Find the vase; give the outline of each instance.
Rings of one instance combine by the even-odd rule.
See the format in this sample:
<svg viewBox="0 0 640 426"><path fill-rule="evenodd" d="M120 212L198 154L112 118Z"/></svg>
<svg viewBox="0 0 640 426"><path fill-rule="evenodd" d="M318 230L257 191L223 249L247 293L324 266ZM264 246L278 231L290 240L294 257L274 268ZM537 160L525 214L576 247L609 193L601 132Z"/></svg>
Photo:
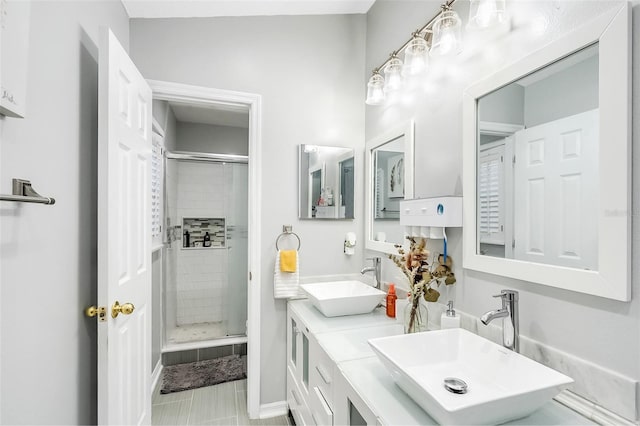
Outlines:
<svg viewBox="0 0 640 426"><path fill-rule="evenodd" d="M427 331L428 321L428 312L426 306L420 303L420 298L410 299L404 310L404 330L406 334Z"/></svg>

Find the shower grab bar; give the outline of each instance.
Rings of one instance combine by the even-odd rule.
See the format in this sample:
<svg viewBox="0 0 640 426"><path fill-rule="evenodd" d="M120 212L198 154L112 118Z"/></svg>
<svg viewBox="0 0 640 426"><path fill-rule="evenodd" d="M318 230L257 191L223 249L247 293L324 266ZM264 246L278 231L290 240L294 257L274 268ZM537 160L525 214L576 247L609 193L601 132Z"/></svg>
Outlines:
<svg viewBox="0 0 640 426"><path fill-rule="evenodd" d="M34 190L30 181L28 180L14 178L12 181L12 195L0 195L0 201L24 202L31 203L37 203L49 205L55 204L55 199L51 197L43 197Z"/></svg>
<svg viewBox="0 0 640 426"><path fill-rule="evenodd" d="M301 240L299 236L295 233L292 230L292 226L290 225L283 225L283 232L277 237L276 242L276 250L280 250L278 244L281 238L287 236L294 236L297 238L298 242L298 246L296 250L299 250L301 246Z"/></svg>

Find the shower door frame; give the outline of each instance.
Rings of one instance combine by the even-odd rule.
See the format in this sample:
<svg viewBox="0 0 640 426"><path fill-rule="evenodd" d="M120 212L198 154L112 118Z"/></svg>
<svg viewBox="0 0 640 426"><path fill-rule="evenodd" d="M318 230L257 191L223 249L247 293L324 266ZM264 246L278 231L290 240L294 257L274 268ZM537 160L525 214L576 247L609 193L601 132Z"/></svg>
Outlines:
<svg viewBox="0 0 640 426"><path fill-rule="evenodd" d="M198 106L213 106L217 105L244 106L249 109L248 174L248 266L247 332L247 408L250 419L257 419L261 417L260 391L261 384L260 361L261 270L262 265L260 252L261 242L260 218L261 214L261 185L260 181L262 160L261 153L261 125L262 121L261 96L256 94L152 80L146 80L153 91L153 100L176 101Z"/></svg>

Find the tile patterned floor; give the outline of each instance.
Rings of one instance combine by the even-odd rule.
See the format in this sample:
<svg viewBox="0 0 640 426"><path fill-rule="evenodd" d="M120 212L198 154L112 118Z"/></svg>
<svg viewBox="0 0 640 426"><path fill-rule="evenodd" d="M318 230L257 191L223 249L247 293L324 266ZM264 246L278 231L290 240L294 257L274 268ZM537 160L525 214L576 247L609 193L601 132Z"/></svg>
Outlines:
<svg viewBox="0 0 640 426"><path fill-rule="evenodd" d="M153 394L152 419L152 425L209 425L232 426L257 425L270 426L289 426L287 415L269 419L249 420L246 408L246 379L192 390L168 394L160 394L159 389Z"/></svg>

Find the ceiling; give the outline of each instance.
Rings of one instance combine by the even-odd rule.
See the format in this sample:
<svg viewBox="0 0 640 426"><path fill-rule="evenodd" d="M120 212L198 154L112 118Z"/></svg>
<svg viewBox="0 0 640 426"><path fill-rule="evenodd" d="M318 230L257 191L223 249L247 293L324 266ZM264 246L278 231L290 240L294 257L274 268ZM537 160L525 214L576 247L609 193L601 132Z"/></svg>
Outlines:
<svg viewBox="0 0 640 426"><path fill-rule="evenodd" d="M174 18L197 17L246 16L298 15L351 14L361 14L367 12L375 0L121 0L130 18Z"/></svg>
<svg viewBox="0 0 640 426"><path fill-rule="evenodd" d="M195 106L178 102L170 101L169 104L174 114L177 121L182 122L202 124L226 126L248 128L249 120L249 110L247 106L224 105L221 104L209 107Z"/></svg>

